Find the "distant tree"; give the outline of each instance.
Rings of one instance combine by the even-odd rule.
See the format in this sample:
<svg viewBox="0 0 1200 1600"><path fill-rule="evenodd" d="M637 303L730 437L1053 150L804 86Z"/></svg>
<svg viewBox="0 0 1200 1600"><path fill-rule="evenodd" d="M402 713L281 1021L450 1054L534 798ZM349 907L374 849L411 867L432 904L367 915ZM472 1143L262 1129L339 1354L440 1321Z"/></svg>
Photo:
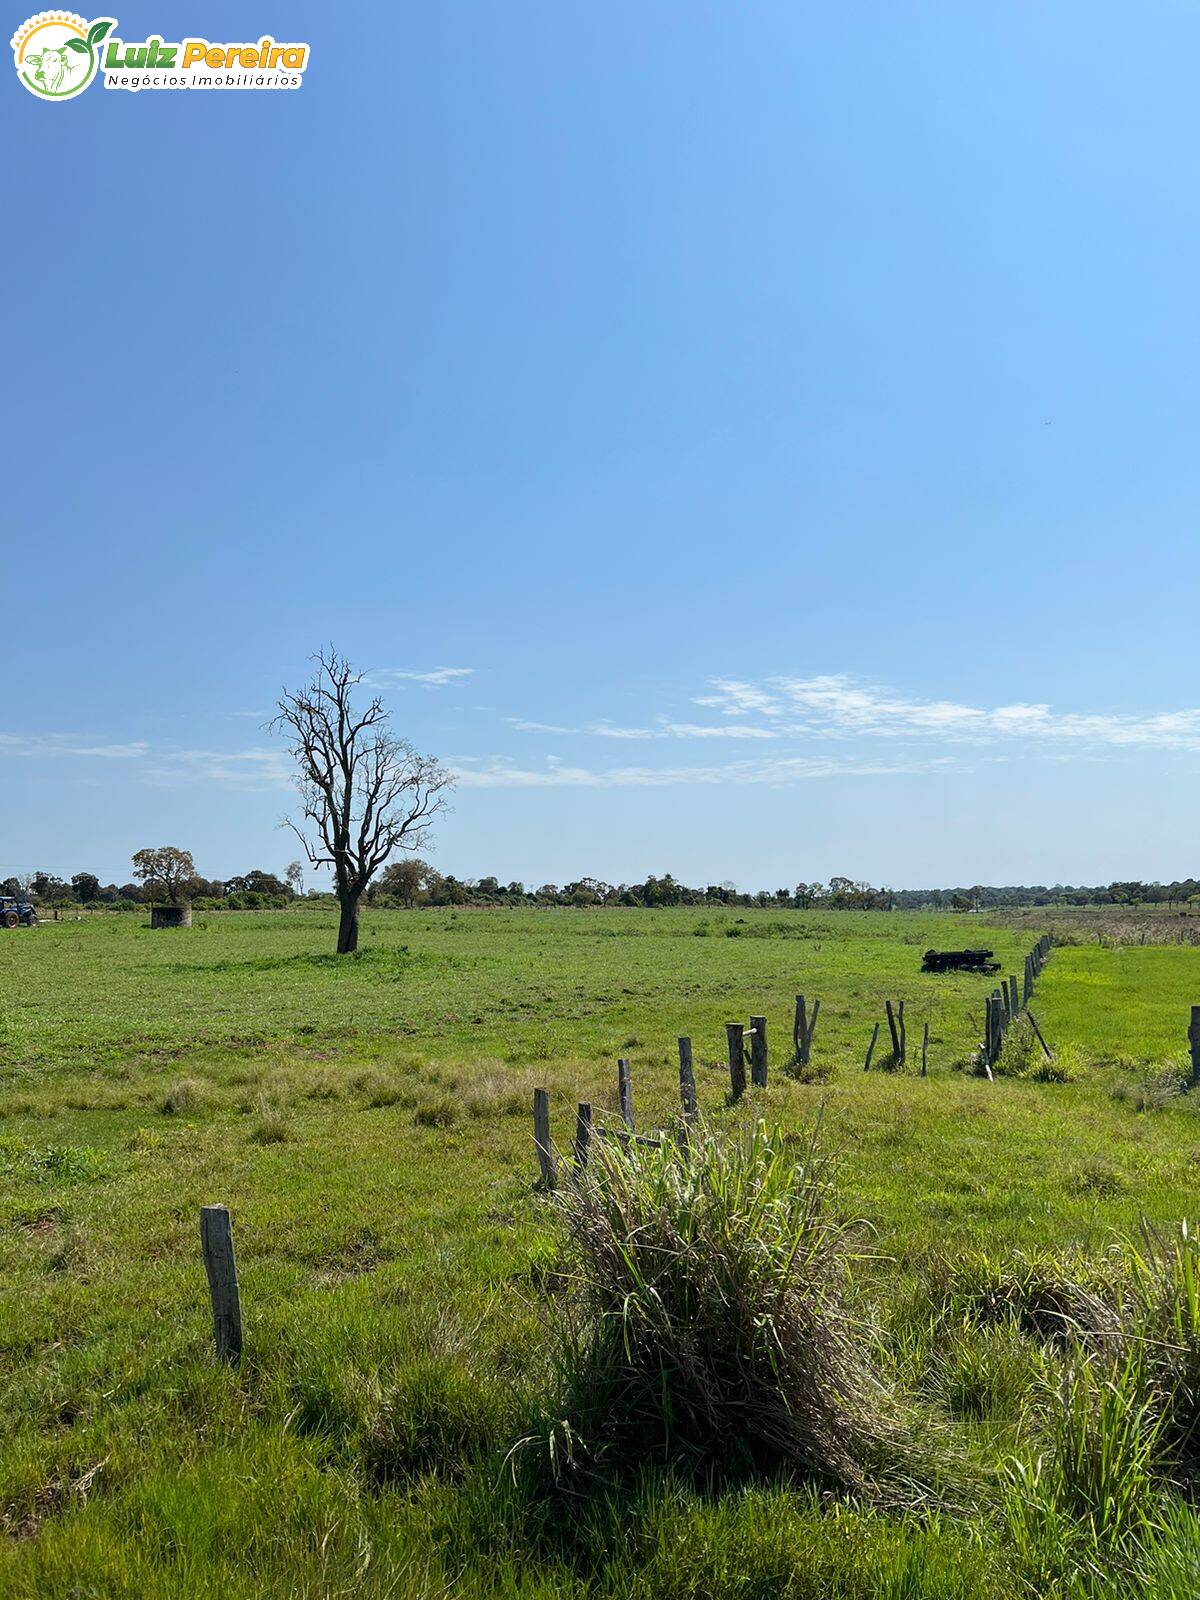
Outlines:
<svg viewBox="0 0 1200 1600"><path fill-rule="evenodd" d="M172 846L142 848L132 856L133 876L142 884L145 894L152 899L164 894L170 904L174 904L194 891L194 886L197 876L192 856L188 851Z"/></svg>
<svg viewBox="0 0 1200 1600"><path fill-rule="evenodd" d="M273 726L285 733L298 768L302 805L302 824L290 822L312 866L332 866L340 909L337 953L352 953L358 946L360 901L379 870L398 849L416 850L428 837L433 817L444 808L453 776L432 757L418 754L409 742L391 732L388 713L377 695L360 709L354 703L362 677L332 647L314 657L314 678L299 690L282 692Z"/></svg>
<svg viewBox="0 0 1200 1600"><path fill-rule="evenodd" d="M81 903L99 900L101 893L101 887L98 877L94 874L86 872L81 872L73 875L71 881L75 899Z"/></svg>
<svg viewBox="0 0 1200 1600"><path fill-rule="evenodd" d="M429 868L419 857L410 857L391 863L385 867L378 880L379 892L398 898L405 907L412 908L425 885L429 874Z"/></svg>
<svg viewBox="0 0 1200 1600"><path fill-rule="evenodd" d="M285 879L293 895L298 897L303 894L303 864L297 860L290 863L285 869Z"/></svg>
<svg viewBox="0 0 1200 1600"><path fill-rule="evenodd" d="M275 875L260 869L254 869L243 875L236 875L225 881L224 890L227 895L255 894L281 898L288 898L291 892L286 884Z"/></svg>
<svg viewBox="0 0 1200 1600"><path fill-rule="evenodd" d="M71 884L51 874L39 872L34 875L33 893L40 902L47 905L61 905L71 902L74 898Z"/></svg>

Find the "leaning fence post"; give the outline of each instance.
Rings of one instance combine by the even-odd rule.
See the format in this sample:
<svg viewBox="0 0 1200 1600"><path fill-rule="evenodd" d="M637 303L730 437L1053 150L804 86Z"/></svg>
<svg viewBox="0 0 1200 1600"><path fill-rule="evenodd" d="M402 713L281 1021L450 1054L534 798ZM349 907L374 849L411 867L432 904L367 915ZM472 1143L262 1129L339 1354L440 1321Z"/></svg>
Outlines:
<svg viewBox="0 0 1200 1600"><path fill-rule="evenodd" d="M212 1308L215 1352L218 1359L235 1365L242 1355L242 1331L240 1297L230 1215L226 1205L203 1205L200 1210L200 1231L202 1254L208 1280Z"/></svg>
<svg viewBox="0 0 1200 1600"><path fill-rule="evenodd" d="M587 1167L592 1133L592 1109L590 1103L578 1103L577 1110L575 1145L575 1155L577 1167L582 1170Z"/></svg>
<svg viewBox="0 0 1200 1600"><path fill-rule="evenodd" d="M740 1099L744 1093L746 1084L744 1042L744 1024L728 1022L726 1024L728 1062L731 1082L731 1093L734 1100Z"/></svg>
<svg viewBox="0 0 1200 1600"><path fill-rule="evenodd" d="M627 1059L618 1059L618 1094L620 1115L627 1129L634 1131L634 1118L630 1064Z"/></svg>
<svg viewBox="0 0 1200 1600"><path fill-rule="evenodd" d="M556 1177L556 1165L550 1138L550 1111L548 1091L544 1088L535 1088L533 1099L533 1121L535 1145L542 1184L547 1189L554 1188Z"/></svg>
<svg viewBox="0 0 1200 1600"><path fill-rule="evenodd" d="M695 1084L691 1041L690 1037L678 1037L680 1095L681 1105L685 1119L695 1118L697 1111L697 1097Z"/></svg>
<svg viewBox="0 0 1200 1600"><path fill-rule="evenodd" d="M1052 1054L1043 1036L1032 1011L1028 1011L1027 1015L1032 1026L1034 1032L1047 1059L1053 1059Z"/></svg>
<svg viewBox="0 0 1200 1600"><path fill-rule="evenodd" d="M765 1017L757 1017L751 1016L750 1025L753 1031L750 1049L751 1061L751 1082L758 1087L766 1087L768 1080L768 1049Z"/></svg>
<svg viewBox="0 0 1200 1600"><path fill-rule="evenodd" d="M864 1072L869 1071L871 1062L878 1038L880 1025L877 1021L874 1025L870 1043L868 1047L864 1064Z"/></svg>
<svg viewBox="0 0 1200 1600"><path fill-rule="evenodd" d="M807 1028L806 1006L804 994L797 994L795 998L795 1005L793 1031L794 1057L794 1065L804 1065Z"/></svg>

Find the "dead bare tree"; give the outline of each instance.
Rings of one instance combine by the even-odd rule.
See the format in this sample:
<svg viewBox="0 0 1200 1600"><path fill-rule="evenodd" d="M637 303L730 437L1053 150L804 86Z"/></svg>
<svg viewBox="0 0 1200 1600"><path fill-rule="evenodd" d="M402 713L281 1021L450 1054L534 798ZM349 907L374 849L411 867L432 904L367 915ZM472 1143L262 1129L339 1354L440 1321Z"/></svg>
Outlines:
<svg viewBox="0 0 1200 1600"><path fill-rule="evenodd" d="M354 707L355 690L364 680L332 647L313 656L314 678L298 691L283 690L271 728L285 733L298 768L303 821L288 821L312 865L332 867L340 910L337 951L346 954L357 948L360 901L376 872L397 849L416 850L427 842L432 820L445 806L453 776L432 757L418 754L409 742L390 731L390 716L377 695L360 709Z"/></svg>

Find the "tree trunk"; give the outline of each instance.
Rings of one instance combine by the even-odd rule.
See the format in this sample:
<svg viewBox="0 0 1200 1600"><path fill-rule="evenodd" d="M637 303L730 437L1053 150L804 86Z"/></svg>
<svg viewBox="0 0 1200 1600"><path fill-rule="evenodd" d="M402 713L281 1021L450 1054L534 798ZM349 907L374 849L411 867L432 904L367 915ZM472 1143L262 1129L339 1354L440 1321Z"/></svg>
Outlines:
<svg viewBox="0 0 1200 1600"><path fill-rule="evenodd" d="M359 928L359 896L348 894L341 899L337 949L337 953L352 953L357 949Z"/></svg>

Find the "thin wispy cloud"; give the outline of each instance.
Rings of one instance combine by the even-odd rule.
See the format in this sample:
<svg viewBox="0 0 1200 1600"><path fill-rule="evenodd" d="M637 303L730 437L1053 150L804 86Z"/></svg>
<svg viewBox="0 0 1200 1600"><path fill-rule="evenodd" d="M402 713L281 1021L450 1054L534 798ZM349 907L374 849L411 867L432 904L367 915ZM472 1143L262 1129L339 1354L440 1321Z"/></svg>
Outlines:
<svg viewBox="0 0 1200 1600"><path fill-rule="evenodd" d="M422 671L394 668L376 669L366 675L365 682L381 687L407 682L413 682L428 688L444 687L472 676L474 672L472 668L444 666Z"/></svg>
<svg viewBox="0 0 1200 1600"><path fill-rule="evenodd" d="M948 765L948 758L891 763L797 757L758 761L738 761L709 766L660 767L644 766L596 768L566 763L549 756L542 767L523 767L498 757L475 762L460 758L455 766L456 781L464 788L638 788L677 786L748 785L789 786L803 781L830 778L877 778L909 776Z"/></svg>
<svg viewBox="0 0 1200 1600"><path fill-rule="evenodd" d="M586 735L616 740L643 741L667 739L773 739L779 736L774 729L726 723L706 725L670 721L664 717L658 718L655 725L643 727L625 727L602 721L591 722L580 726L568 726L544 723L519 717L505 717L505 721L517 731L550 735L571 736Z"/></svg>
<svg viewBox="0 0 1200 1600"><path fill-rule="evenodd" d="M145 774L148 781L162 787L209 782L229 789L254 791L291 788L296 778L295 763L289 752L281 748L255 747L237 751L189 749L158 752L153 763L147 766Z"/></svg>
<svg viewBox="0 0 1200 1600"><path fill-rule="evenodd" d="M718 679L694 702L731 718L756 714L781 735L906 737L985 742L1006 739L1031 739L1047 745L1055 741L1102 746L1150 746L1200 750L1200 708L1134 714L1056 710L1048 703L1011 703L991 707L975 706L952 700L920 699L861 683L843 674L804 678L772 677L761 683Z"/></svg>
<svg viewBox="0 0 1200 1600"><path fill-rule="evenodd" d="M503 720L517 731L524 732L551 735L571 735L580 731L575 728L540 722L513 716L507 716Z"/></svg>
<svg viewBox="0 0 1200 1600"><path fill-rule="evenodd" d="M143 758L149 750L148 744L142 740L114 743L96 743L84 741L70 735L22 735L0 732L0 754L27 757L68 757L123 760Z"/></svg>

